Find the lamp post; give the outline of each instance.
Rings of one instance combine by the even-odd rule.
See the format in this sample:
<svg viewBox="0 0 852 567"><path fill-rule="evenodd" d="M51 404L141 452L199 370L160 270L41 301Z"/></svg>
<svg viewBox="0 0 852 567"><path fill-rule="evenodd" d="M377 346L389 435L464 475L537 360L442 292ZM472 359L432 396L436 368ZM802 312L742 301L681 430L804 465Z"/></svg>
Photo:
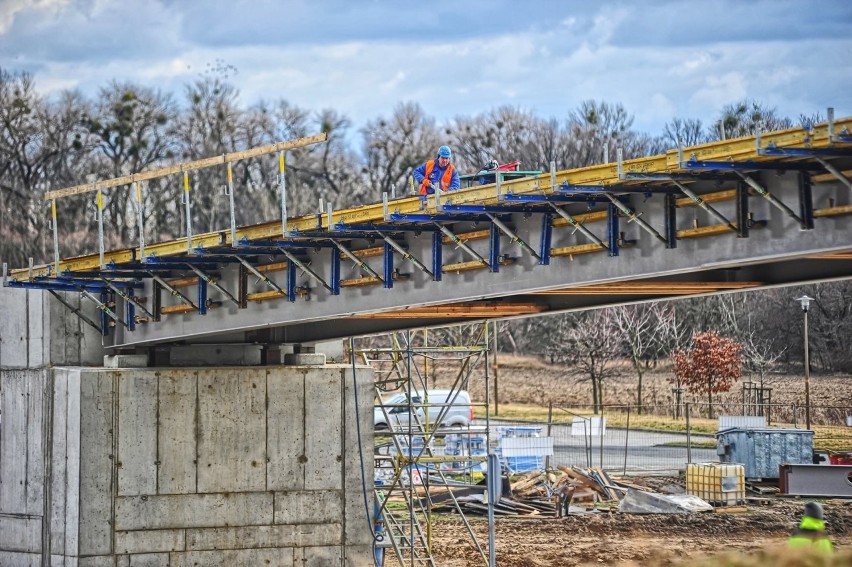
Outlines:
<svg viewBox="0 0 852 567"><path fill-rule="evenodd" d="M804 294L802 297L796 299L801 305L804 316L804 363L805 383L806 429L810 430L811 426L810 415L809 377L809 351L808 328L808 317L809 305L814 299Z"/></svg>

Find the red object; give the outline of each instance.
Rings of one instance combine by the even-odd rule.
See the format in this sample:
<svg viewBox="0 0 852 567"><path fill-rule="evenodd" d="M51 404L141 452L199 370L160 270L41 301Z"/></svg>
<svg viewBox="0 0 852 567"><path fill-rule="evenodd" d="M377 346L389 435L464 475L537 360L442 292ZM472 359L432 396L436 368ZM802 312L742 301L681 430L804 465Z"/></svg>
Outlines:
<svg viewBox="0 0 852 567"><path fill-rule="evenodd" d="M829 457L829 461L831 465L852 465L852 453L832 452L827 453Z"/></svg>
<svg viewBox="0 0 852 567"><path fill-rule="evenodd" d="M520 161L514 161L509 163L505 164L498 165L497 170L500 171L520 171Z"/></svg>

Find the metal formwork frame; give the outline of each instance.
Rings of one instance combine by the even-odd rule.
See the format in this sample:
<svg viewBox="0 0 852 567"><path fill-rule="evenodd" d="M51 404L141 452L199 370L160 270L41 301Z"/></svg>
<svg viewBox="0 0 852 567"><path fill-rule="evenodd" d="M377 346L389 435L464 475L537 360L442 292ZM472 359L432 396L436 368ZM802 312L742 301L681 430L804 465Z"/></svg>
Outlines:
<svg viewBox="0 0 852 567"><path fill-rule="evenodd" d="M290 219L286 208L285 151L326 140L324 135L305 138L47 193L54 244L53 263L4 273L4 286L107 295L99 309L120 299L124 316L109 318L132 333L137 324L154 324L169 312L206 314L208 309L230 301L245 309L249 302L283 297L292 302L316 291L338 296L345 285L381 284L386 290L405 277L395 265L397 255L436 282L444 279L444 245L456 245L472 260L450 265L453 271L483 268L492 273L514 260L501 253L501 240L506 239L543 266L551 263L554 227L567 225L587 239L592 247L616 258L626 242L619 229L622 217L670 249L677 247L677 210L682 196L720 222L721 229L746 239L750 228L761 225L749 213L749 196L759 196L809 231L814 225L811 173L825 170L852 189L852 183L829 160L852 155L848 133L852 118L836 121L831 111L827 124L805 129L791 129L738 140L673 150L663 155L624 161L619 150L615 171L610 164L557 172L553 164L549 173L521 177L518 172L493 172L495 183L456 192L389 200L385 194L381 204L336 212L320 203L319 212ZM94 191L99 212L103 207L104 191L127 184L135 191L137 214L142 214L142 181L174 174L182 178L185 205L191 208L189 172L205 167L225 165L227 171L230 229L207 234L194 233L188 221L185 238L161 244L148 241L140 221L138 247L115 251L105 251L103 217L98 217L98 253L87 257L63 260L59 256L58 199ZM234 219L232 163L263 153L278 153L282 220L237 230ZM736 217L725 216L689 186L695 181L707 179L736 183ZM765 188L760 175L771 170L799 171L799 203L786 204ZM488 226L488 253L469 247L453 228L460 223ZM540 217L540 241L528 243L512 225L512 215ZM604 239L579 220L575 207L606 211L607 233ZM640 201L661 194L666 203L662 229L644 219ZM421 258L408 250L407 239L423 233L431 234L431 259ZM126 287L137 289L149 279L156 309L143 308L146 298L115 292ZM375 268L358 255L373 242L381 242L382 269ZM225 286L214 274L237 262L240 266L236 290ZM343 282L341 261L351 261L367 276L355 282ZM285 267L286 282L279 286L264 270L275 271L262 263L268 259ZM168 282L188 276L197 287L194 300ZM310 250L328 251L328 267L322 271L312 265L307 255ZM248 293L248 274L255 276L270 290L267 295ZM177 306L163 306L159 296L164 289L180 301ZM311 280L312 286L296 286L299 271Z"/></svg>

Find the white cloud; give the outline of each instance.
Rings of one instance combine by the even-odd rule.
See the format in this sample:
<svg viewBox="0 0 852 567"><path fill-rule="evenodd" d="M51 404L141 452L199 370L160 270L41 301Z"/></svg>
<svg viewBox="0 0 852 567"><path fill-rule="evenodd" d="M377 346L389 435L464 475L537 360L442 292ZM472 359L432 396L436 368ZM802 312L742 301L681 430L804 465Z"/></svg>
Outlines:
<svg viewBox="0 0 852 567"><path fill-rule="evenodd" d="M852 114L848 77L852 75L852 40L837 31L837 21L852 10L839 0L823 2L817 11L803 3L761 0L745 4L732 0L718 0L697 11L693 4L650 0L640 5L617 2L555 4L541 0L531 0L520 6L508 0L473 0L463 9L449 3L432 4L379 0L365 4L334 0L319 0L283 3L266 0L200 3L196 0L131 2L115 0L0 0L0 57L5 69L33 71L38 89L46 93L74 85L91 94L112 79L136 81L181 95L181 86L197 78L209 64L220 60L240 70L232 79L244 103L282 98L312 111L330 107L348 116L356 127L379 115L389 115L400 100L417 102L440 122L462 114L479 114L504 104L533 109L542 116L562 119L585 98L622 103L636 118L635 127L655 135L672 117L713 119L723 105L748 96L769 103L788 116L824 111L826 103L836 106L839 114Z"/></svg>

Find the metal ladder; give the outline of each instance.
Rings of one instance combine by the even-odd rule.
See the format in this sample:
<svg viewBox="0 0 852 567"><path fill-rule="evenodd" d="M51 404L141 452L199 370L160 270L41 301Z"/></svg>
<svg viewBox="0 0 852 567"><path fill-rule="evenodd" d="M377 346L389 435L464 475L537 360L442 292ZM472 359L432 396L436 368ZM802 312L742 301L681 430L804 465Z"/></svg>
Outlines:
<svg viewBox="0 0 852 567"><path fill-rule="evenodd" d="M416 513L412 513L411 506L405 510L393 510L386 507L383 516L385 527L385 533L389 538L397 557L402 565L435 566L427 541L426 535Z"/></svg>

